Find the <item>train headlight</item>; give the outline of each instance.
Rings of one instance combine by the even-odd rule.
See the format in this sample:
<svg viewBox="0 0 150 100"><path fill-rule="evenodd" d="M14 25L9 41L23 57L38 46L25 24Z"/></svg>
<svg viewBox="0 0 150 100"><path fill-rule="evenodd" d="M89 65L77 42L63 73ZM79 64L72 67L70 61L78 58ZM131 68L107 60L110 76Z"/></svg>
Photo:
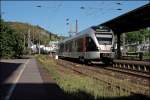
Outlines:
<svg viewBox="0 0 150 100"><path fill-rule="evenodd" d="M101 49L99 46L98 48L99 52Z"/></svg>

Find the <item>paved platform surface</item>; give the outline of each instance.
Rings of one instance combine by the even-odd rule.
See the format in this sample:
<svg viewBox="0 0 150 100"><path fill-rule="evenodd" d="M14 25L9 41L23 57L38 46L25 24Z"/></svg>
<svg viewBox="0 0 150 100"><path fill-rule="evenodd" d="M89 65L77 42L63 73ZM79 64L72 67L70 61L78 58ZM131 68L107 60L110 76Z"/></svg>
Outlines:
<svg viewBox="0 0 150 100"><path fill-rule="evenodd" d="M7 59L6 61L4 60L0 62L3 63L1 62L9 63L5 71L9 69L11 70L7 72L12 72L8 74L10 75L2 75L7 77L1 81L3 88L1 92L3 92L2 95L1 100L63 100L61 99L66 100L66 98L62 95L63 93L62 91L56 83L52 81L46 83L44 82L40 72L39 69L39 68L34 58L32 59L25 59L8 61ZM15 68L10 68L12 67L14 63L16 64ZM7 65L1 64L5 68L6 66Z"/></svg>

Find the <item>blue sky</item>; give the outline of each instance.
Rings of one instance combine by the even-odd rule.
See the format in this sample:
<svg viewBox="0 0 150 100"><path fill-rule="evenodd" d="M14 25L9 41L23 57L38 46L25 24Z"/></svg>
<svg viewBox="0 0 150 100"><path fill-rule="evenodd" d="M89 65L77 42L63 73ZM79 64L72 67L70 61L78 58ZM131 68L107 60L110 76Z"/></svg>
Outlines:
<svg viewBox="0 0 150 100"><path fill-rule="evenodd" d="M120 1L116 0L118 1L1 1L1 8L2 18L6 21L15 21L29 23L33 25L38 25L53 33L60 35L68 36L69 27L70 26L65 24L68 23L72 25L72 29L75 30L75 21L77 18L78 22L78 31L81 31L93 25L97 25L116 17L122 14L132 10L141 6L149 2L148 0L142 1ZM41 5L40 6L42 7L35 7L37 6ZM70 19L67 22L66 19ZM121 10L116 10L118 9L123 9ZM85 9L81 9L81 7L83 8Z"/></svg>

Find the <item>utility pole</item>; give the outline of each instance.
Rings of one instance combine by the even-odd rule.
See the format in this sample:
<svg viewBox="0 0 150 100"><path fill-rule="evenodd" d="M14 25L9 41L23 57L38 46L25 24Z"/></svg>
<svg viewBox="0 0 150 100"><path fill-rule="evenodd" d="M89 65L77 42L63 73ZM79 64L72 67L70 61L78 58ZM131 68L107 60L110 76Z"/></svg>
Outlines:
<svg viewBox="0 0 150 100"><path fill-rule="evenodd" d="M121 44L120 35L120 33L117 33L117 55L118 57L116 58L120 59L121 57L121 52L120 48Z"/></svg>
<svg viewBox="0 0 150 100"><path fill-rule="evenodd" d="M40 53L40 31L38 35L39 39L39 44L38 42L39 47L38 45L39 51L39 55Z"/></svg>
<svg viewBox="0 0 150 100"><path fill-rule="evenodd" d="M121 34L123 35L123 55L127 54L126 53L125 40L125 33Z"/></svg>
<svg viewBox="0 0 150 100"><path fill-rule="evenodd" d="M76 18L76 35L78 32L78 20Z"/></svg>
<svg viewBox="0 0 150 100"><path fill-rule="evenodd" d="M33 28L33 38L32 36L33 40L33 45L34 43L34 33L35 35L34 30L34 26Z"/></svg>
<svg viewBox="0 0 150 100"><path fill-rule="evenodd" d="M28 29L28 46L29 54L31 54L31 50L29 49L31 49L31 45L29 44L31 44L30 33L30 29Z"/></svg>
<svg viewBox="0 0 150 100"><path fill-rule="evenodd" d="M30 28L28 31L28 48L30 48Z"/></svg>
<svg viewBox="0 0 150 100"><path fill-rule="evenodd" d="M72 23L70 23L69 32L69 36L71 37L73 32L72 29Z"/></svg>
<svg viewBox="0 0 150 100"><path fill-rule="evenodd" d="M24 52L26 47L25 46L26 37L25 39L25 35L26 34L22 33L24 37L24 44L23 42L24 46Z"/></svg>
<svg viewBox="0 0 150 100"><path fill-rule="evenodd" d="M65 20L67 21L66 25L69 25L69 33L68 31L70 38L72 35L76 35L78 32L78 20L76 18L75 27L75 31L74 28L72 30L72 23L70 22L71 23L67 22L70 20L68 19Z"/></svg>

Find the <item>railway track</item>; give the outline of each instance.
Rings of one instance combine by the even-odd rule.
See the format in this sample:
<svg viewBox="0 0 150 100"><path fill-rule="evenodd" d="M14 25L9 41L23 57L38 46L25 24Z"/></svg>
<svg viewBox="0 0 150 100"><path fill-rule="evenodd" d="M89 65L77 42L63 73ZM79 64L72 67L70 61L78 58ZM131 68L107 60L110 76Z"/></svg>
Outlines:
<svg viewBox="0 0 150 100"><path fill-rule="evenodd" d="M114 60L113 63L114 61L113 66L113 67L121 69L129 70L135 72L146 74L150 74L150 62L146 61L138 61L124 60Z"/></svg>
<svg viewBox="0 0 150 100"><path fill-rule="evenodd" d="M149 91L147 87L149 86L149 84L150 80L149 82L150 75L146 74L139 73L141 74L132 71L128 72L130 71L125 71L125 70L112 67L100 67L97 65L93 67L94 66L89 66L77 63L64 60L59 59L57 62L57 64L66 68L70 68L69 69L74 71L75 73L83 75L90 77L92 77L94 79L99 80L103 82L108 85L110 85L114 87L115 87L119 88L118 87L123 90L132 93L142 92L144 94L149 94ZM135 83L139 85L141 85L145 87L146 87L144 90L142 86L142 91L138 86L138 90L131 89L132 86L125 86L121 84L120 83L120 82L114 80L114 78L119 79L117 80L122 80L126 81L130 83L130 82L135 84ZM128 87L129 88L124 88L124 87ZM103 78L105 77L107 76L107 78ZM109 79L108 77L109 75Z"/></svg>
<svg viewBox="0 0 150 100"><path fill-rule="evenodd" d="M150 73L148 72L143 71L139 71L131 69L121 68L123 67L106 66L102 64L100 65L95 65L89 66L91 65L85 65L74 62L70 61L72 62L64 60L63 61L67 62L66 66L69 62L69 66L70 65L77 67L81 67L80 68L89 70L94 71L98 73L100 73L102 69L104 70L108 70L121 73L124 74L131 75L135 77L147 79L150 79Z"/></svg>
<svg viewBox="0 0 150 100"><path fill-rule="evenodd" d="M146 79L150 79L150 74L149 73L139 72L131 70L122 69L120 68L106 67L105 69L114 71L126 74L134 76L139 77Z"/></svg>

